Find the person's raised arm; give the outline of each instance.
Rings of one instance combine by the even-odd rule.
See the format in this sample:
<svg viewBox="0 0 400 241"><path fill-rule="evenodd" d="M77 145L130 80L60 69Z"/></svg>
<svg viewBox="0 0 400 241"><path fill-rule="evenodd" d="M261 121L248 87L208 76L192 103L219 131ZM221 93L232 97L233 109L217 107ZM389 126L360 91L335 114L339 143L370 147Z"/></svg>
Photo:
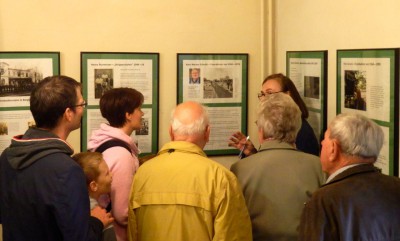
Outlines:
<svg viewBox="0 0 400 241"><path fill-rule="evenodd" d="M229 139L228 146L234 147L235 148L239 150L242 150L243 148L243 152L244 156L249 156L253 154L257 153L257 149L254 146L250 139L247 139L247 138L244 134L239 131L232 134Z"/></svg>

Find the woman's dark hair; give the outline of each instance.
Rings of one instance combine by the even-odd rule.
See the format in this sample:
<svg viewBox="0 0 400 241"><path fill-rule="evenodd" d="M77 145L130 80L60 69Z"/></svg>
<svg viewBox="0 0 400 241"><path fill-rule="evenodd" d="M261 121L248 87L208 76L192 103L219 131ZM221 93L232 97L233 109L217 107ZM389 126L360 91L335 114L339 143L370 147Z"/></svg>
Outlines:
<svg viewBox="0 0 400 241"><path fill-rule="evenodd" d="M284 75L280 73L276 74L273 74L269 76L264 80L262 84L266 83L268 80L272 80L273 79L279 82L279 83L281 87L281 91L285 92L289 91L290 96L291 96L294 101L298 106L300 109L302 113L302 118L308 118L309 114L308 110L298 91L295 86L291 79Z"/></svg>
<svg viewBox="0 0 400 241"><path fill-rule="evenodd" d="M100 108L102 116L108 121L110 125L117 128L121 127L125 124L126 120L126 113L133 113L135 109L142 105L144 100L143 94L136 90L132 88L115 88L105 92L100 100Z"/></svg>
<svg viewBox="0 0 400 241"><path fill-rule="evenodd" d="M40 128L53 128L55 127L67 108L73 109L77 101L77 90L80 90L81 86L79 82L70 77L58 75L60 76L55 76L47 77L37 84L32 91L30 97L30 109L36 123L36 126Z"/></svg>

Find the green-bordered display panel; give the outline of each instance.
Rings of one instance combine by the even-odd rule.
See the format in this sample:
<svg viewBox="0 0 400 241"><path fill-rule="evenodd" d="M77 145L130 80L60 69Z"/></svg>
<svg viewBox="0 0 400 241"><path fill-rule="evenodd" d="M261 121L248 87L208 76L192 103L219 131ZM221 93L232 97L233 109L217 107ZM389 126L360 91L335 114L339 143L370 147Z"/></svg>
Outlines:
<svg viewBox="0 0 400 241"><path fill-rule="evenodd" d="M99 102L100 98L105 91L113 88L126 87L133 88L141 92L144 96L144 102L142 106L142 110L145 114L142 118L142 128L133 132L131 136L138 146L141 151L140 157L150 154L156 154L158 150L158 124L159 102L159 53L133 53L101 52L81 52L81 76L83 87L83 95L88 104L82 123L81 136L81 142L82 150L86 150L88 141L91 135L92 131L98 129L101 123L108 123L101 115L99 107Z"/></svg>
<svg viewBox="0 0 400 241"><path fill-rule="evenodd" d="M399 60L398 62L399 49L357 49L355 50L337 50L337 114L342 113L359 113L373 120L382 127L385 135L384 143L375 165L382 170L383 174L398 176L398 124L398 111L399 99L398 94L399 90L398 79Z"/></svg>
<svg viewBox="0 0 400 241"><path fill-rule="evenodd" d="M0 153L11 143L11 137L22 134L31 126L35 124L30 109L30 94L35 85L36 85L46 77L60 74L60 52L0 52Z"/></svg>
<svg viewBox="0 0 400 241"><path fill-rule="evenodd" d="M287 75L294 83L301 97L305 103L309 112L309 116L307 120L313 129L316 136L321 141L327 126L327 63L328 51L288 51L286 57L286 71Z"/></svg>
<svg viewBox="0 0 400 241"><path fill-rule="evenodd" d="M177 53L177 62L178 90L177 103L181 103L187 101L195 101L207 106L210 119L211 130L210 139L204 149L206 155L228 155L239 154L238 150L228 146L228 139L234 132L239 131L243 133L247 133L247 97L248 75L248 54L203 54Z"/></svg>

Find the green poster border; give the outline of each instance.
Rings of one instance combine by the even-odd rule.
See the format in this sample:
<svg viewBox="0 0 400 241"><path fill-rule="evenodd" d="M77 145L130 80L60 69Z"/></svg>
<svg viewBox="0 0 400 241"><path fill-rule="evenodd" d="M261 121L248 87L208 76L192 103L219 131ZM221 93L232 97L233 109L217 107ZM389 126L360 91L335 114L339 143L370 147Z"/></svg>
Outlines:
<svg viewBox="0 0 400 241"><path fill-rule="evenodd" d="M399 48L386 48L384 49L343 49L337 50L337 100L337 104L336 113L338 114L342 113L341 106L341 92L342 88L341 83L342 76L341 63L344 58L390 58L390 117L388 122L373 119L378 125L388 127L389 129L389 175L394 176L398 176L399 172L398 168L399 164L398 162L399 152L399 130L398 126L399 120L399 109L398 111L399 103Z"/></svg>
<svg viewBox="0 0 400 241"><path fill-rule="evenodd" d="M86 100L88 96L87 64L89 59L111 59L117 60L121 59L144 60L152 60L152 77L153 75L152 84L152 104L143 104L142 107L144 109L151 109L152 117L152 125L151 148L151 152L144 152L139 155L139 157L143 157L147 155L153 154L157 154L158 150L159 118L159 53L141 52L81 52L81 78L83 89L83 95ZM87 134L88 130L87 123L87 110L85 110L85 115L83 116L81 132L81 150L87 150ZM98 109L100 112L99 105L88 105L86 109Z"/></svg>
<svg viewBox="0 0 400 241"><path fill-rule="evenodd" d="M320 95L321 93L320 103L321 109L309 108L311 107L307 106L309 112L319 113L321 117L320 122L320 136L316 137L321 141L323 139L324 133L327 128L327 108L328 96L327 89L328 83L327 76L327 72L328 50L316 50L314 51L286 51L286 72L288 77L291 78L289 75L290 71L290 59L296 58L305 59L319 59L321 62L320 74L321 78L321 90Z"/></svg>
<svg viewBox="0 0 400 241"><path fill-rule="evenodd" d="M43 52L28 52L18 51L14 52L8 51L3 51L1 52L0 53L0 62L2 58L3 59L52 59L52 75L59 75L60 73L60 52L53 52L49 51ZM26 110L30 109L29 103L27 106L23 106L13 107L14 106L7 107L0 107L0 111Z"/></svg>
<svg viewBox="0 0 400 241"><path fill-rule="evenodd" d="M211 107L241 107L241 133L247 133L247 125L248 119L247 119L248 83L248 63L249 55L245 53L231 53L233 54L225 53L177 53L177 94L178 92L177 100L177 104L182 103L183 101L183 60L208 60L212 61L225 60L242 60L242 73L241 98L241 102L221 103L201 103L206 106ZM229 155L235 155L239 154L239 151L235 149L219 149L217 150L206 150L205 152L208 156Z"/></svg>

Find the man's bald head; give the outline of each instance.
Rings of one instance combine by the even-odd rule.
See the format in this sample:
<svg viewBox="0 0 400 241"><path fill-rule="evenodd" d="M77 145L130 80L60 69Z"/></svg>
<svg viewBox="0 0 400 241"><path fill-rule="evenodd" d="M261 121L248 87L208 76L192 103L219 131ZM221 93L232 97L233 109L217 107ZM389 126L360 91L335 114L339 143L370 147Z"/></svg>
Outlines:
<svg viewBox="0 0 400 241"><path fill-rule="evenodd" d="M209 130L209 120L207 111L204 106L196 102L191 101L187 101L180 104L172 111L171 120L170 134L172 140L177 140L188 141L197 144L203 148L205 144L208 140ZM202 147L201 145L205 137L206 141Z"/></svg>

